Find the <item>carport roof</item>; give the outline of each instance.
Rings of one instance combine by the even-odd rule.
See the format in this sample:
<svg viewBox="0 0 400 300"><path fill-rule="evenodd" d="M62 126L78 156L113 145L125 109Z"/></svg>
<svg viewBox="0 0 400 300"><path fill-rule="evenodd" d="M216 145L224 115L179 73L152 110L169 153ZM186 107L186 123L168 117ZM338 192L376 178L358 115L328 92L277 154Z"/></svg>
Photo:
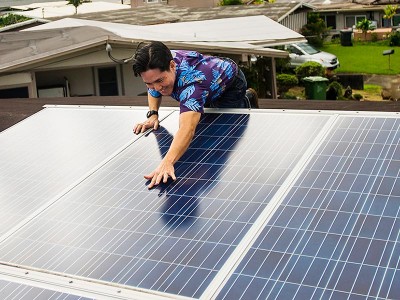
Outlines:
<svg viewBox="0 0 400 300"><path fill-rule="evenodd" d="M52 62L68 55L76 55L95 50L96 47L105 47L105 43L117 44L134 49L139 42L149 40L163 40L167 45L176 49L194 49L200 51L213 51L226 54L252 54L273 57L287 57L287 52L266 48L278 44L282 44L304 40L303 36L264 16L254 16L252 17L234 18L226 19L148 26L129 25L76 19L64 19L52 22L23 31L0 34L0 73L15 71L30 70L37 66Z"/></svg>

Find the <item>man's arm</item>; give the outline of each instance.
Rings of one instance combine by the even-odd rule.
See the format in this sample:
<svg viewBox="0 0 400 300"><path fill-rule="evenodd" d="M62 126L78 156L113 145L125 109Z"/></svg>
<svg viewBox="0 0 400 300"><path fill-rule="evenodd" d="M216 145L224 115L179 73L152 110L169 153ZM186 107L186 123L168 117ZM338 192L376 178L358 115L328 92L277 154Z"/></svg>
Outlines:
<svg viewBox="0 0 400 300"><path fill-rule="evenodd" d="M174 165L182 156L188 148L192 140L197 126L200 120L201 113L192 111L188 111L180 114L179 124L179 128L175 136L167 153L164 158L159 165L153 172L149 174L144 176L146 180L152 180L148 186L149 189L157 185L158 185L162 180L165 184L170 176L173 180L176 180Z"/></svg>
<svg viewBox="0 0 400 300"><path fill-rule="evenodd" d="M152 128L157 131L159 124L158 116L157 115L153 115L145 121L141 123L135 124L133 130L134 133L137 134L145 132L147 129ZM158 111L161 104L162 97L156 98L152 96L148 93L148 100L149 110L153 110Z"/></svg>

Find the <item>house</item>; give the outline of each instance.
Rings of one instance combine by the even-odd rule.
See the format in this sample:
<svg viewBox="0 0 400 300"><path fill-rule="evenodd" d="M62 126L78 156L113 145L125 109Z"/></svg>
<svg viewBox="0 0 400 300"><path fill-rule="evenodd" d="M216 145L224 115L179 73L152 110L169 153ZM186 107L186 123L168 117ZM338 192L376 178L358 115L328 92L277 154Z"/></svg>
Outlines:
<svg viewBox="0 0 400 300"><path fill-rule="evenodd" d="M29 98L62 96L135 96L146 92L146 88L141 79L133 76L130 63L117 64L109 58L105 49L108 43L113 47L112 56L119 58L130 58L139 42L149 40L161 40L174 49L193 49L207 53L224 55L247 64L250 55L258 55L270 58L270 78L265 79L272 98L276 98L275 58L288 57L286 52L268 48L269 46L305 40L303 36L264 16L253 17L233 18L203 21L147 26L129 25L95 21L72 19L64 19L52 22L23 31L0 34L0 98L25 97Z"/></svg>
<svg viewBox="0 0 400 300"><path fill-rule="evenodd" d="M373 23L377 28L384 27L400 26L400 9L398 12L392 19L384 19L384 10L387 5L380 2L371 2L368 4L348 1L344 3L320 4L314 4L321 17L325 20L327 26L337 30L349 28L353 28L358 22L367 19L373 22Z"/></svg>
<svg viewBox="0 0 400 300"><path fill-rule="evenodd" d="M294 28L290 25L289 19L298 18L303 14L299 10L300 6L303 10L308 7L308 11L314 11L319 12L321 17L325 20L327 26L338 30L348 28L352 28L357 22L366 18L374 22L377 27L388 27L400 25L400 11L390 20L382 18L384 14L383 9L388 5L392 5L399 4L399 1L393 0L318 0L302 1L298 2L290 0L277 0L272 3L265 1L263 5L243 5L237 6L240 10L249 12L253 10L261 11L266 8L272 9L274 7L281 9L281 19L277 21L293 30L298 31L306 22L306 17L303 21L303 24ZM218 6L219 0L198 1L188 0L131 0L131 6L136 10L145 7L150 10L155 5L183 7L195 10L232 10L236 6ZM263 11L267 16L271 17L267 11ZM288 5L294 5L295 7L289 9ZM250 4L252 1L246 2Z"/></svg>

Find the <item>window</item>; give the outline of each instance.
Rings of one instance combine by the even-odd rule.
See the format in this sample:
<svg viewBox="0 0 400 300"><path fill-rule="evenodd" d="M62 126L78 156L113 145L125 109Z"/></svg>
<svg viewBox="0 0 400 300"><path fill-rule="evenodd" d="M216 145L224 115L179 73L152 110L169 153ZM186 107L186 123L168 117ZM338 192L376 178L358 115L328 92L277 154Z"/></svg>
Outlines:
<svg viewBox="0 0 400 300"><path fill-rule="evenodd" d="M321 16L321 17L324 21L327 27L331 29L336 29L336 16L334 15L324 15L326 16Z"/></svg>
<svg viewBox="0 0 400 300"><path fill-rule="evenodd" d="M400 26L400 14L395 14L397 15L393 16L392 21L393 24L391 25L396 26Z"/></svg>
<svg viewBox="0 0 400 300"><path fill-rule="evenodd" d="M100 96L112 96L119 95L118 88L118 82L117 71L115 67L107 67L105 68L98 68L98 76L99 90Z"/></svg>
<svg viewBox="0 0 400 300"><path fill-rule="evenodd" d="M366 15L348 15L350 16L346 16L345 21L345 27L348 28L353 28L351 27L356 26L357 23L365 19L366 19Z"/></svg>
<svg viewBox="0 0 400 300"><path fill-rule="evenodd" d="M29 98L29 94L28 87L17 87L19 88L0 89L0 98Z"/></svg>

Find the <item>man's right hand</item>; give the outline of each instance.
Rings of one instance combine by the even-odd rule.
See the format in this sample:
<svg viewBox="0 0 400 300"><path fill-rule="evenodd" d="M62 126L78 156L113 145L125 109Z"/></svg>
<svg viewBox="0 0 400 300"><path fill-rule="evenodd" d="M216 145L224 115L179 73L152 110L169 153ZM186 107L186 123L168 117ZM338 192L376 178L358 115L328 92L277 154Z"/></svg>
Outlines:
<svg viewBox="0 0 400 300"><path fill-rule="evenodd" d="M133 128L133 131L135 134L144 133L147 129L152 128L155 130L157 130L159 126L159 122L158 117L157 115L153 115L145 121L141 123L135 124Z"/></svg>

